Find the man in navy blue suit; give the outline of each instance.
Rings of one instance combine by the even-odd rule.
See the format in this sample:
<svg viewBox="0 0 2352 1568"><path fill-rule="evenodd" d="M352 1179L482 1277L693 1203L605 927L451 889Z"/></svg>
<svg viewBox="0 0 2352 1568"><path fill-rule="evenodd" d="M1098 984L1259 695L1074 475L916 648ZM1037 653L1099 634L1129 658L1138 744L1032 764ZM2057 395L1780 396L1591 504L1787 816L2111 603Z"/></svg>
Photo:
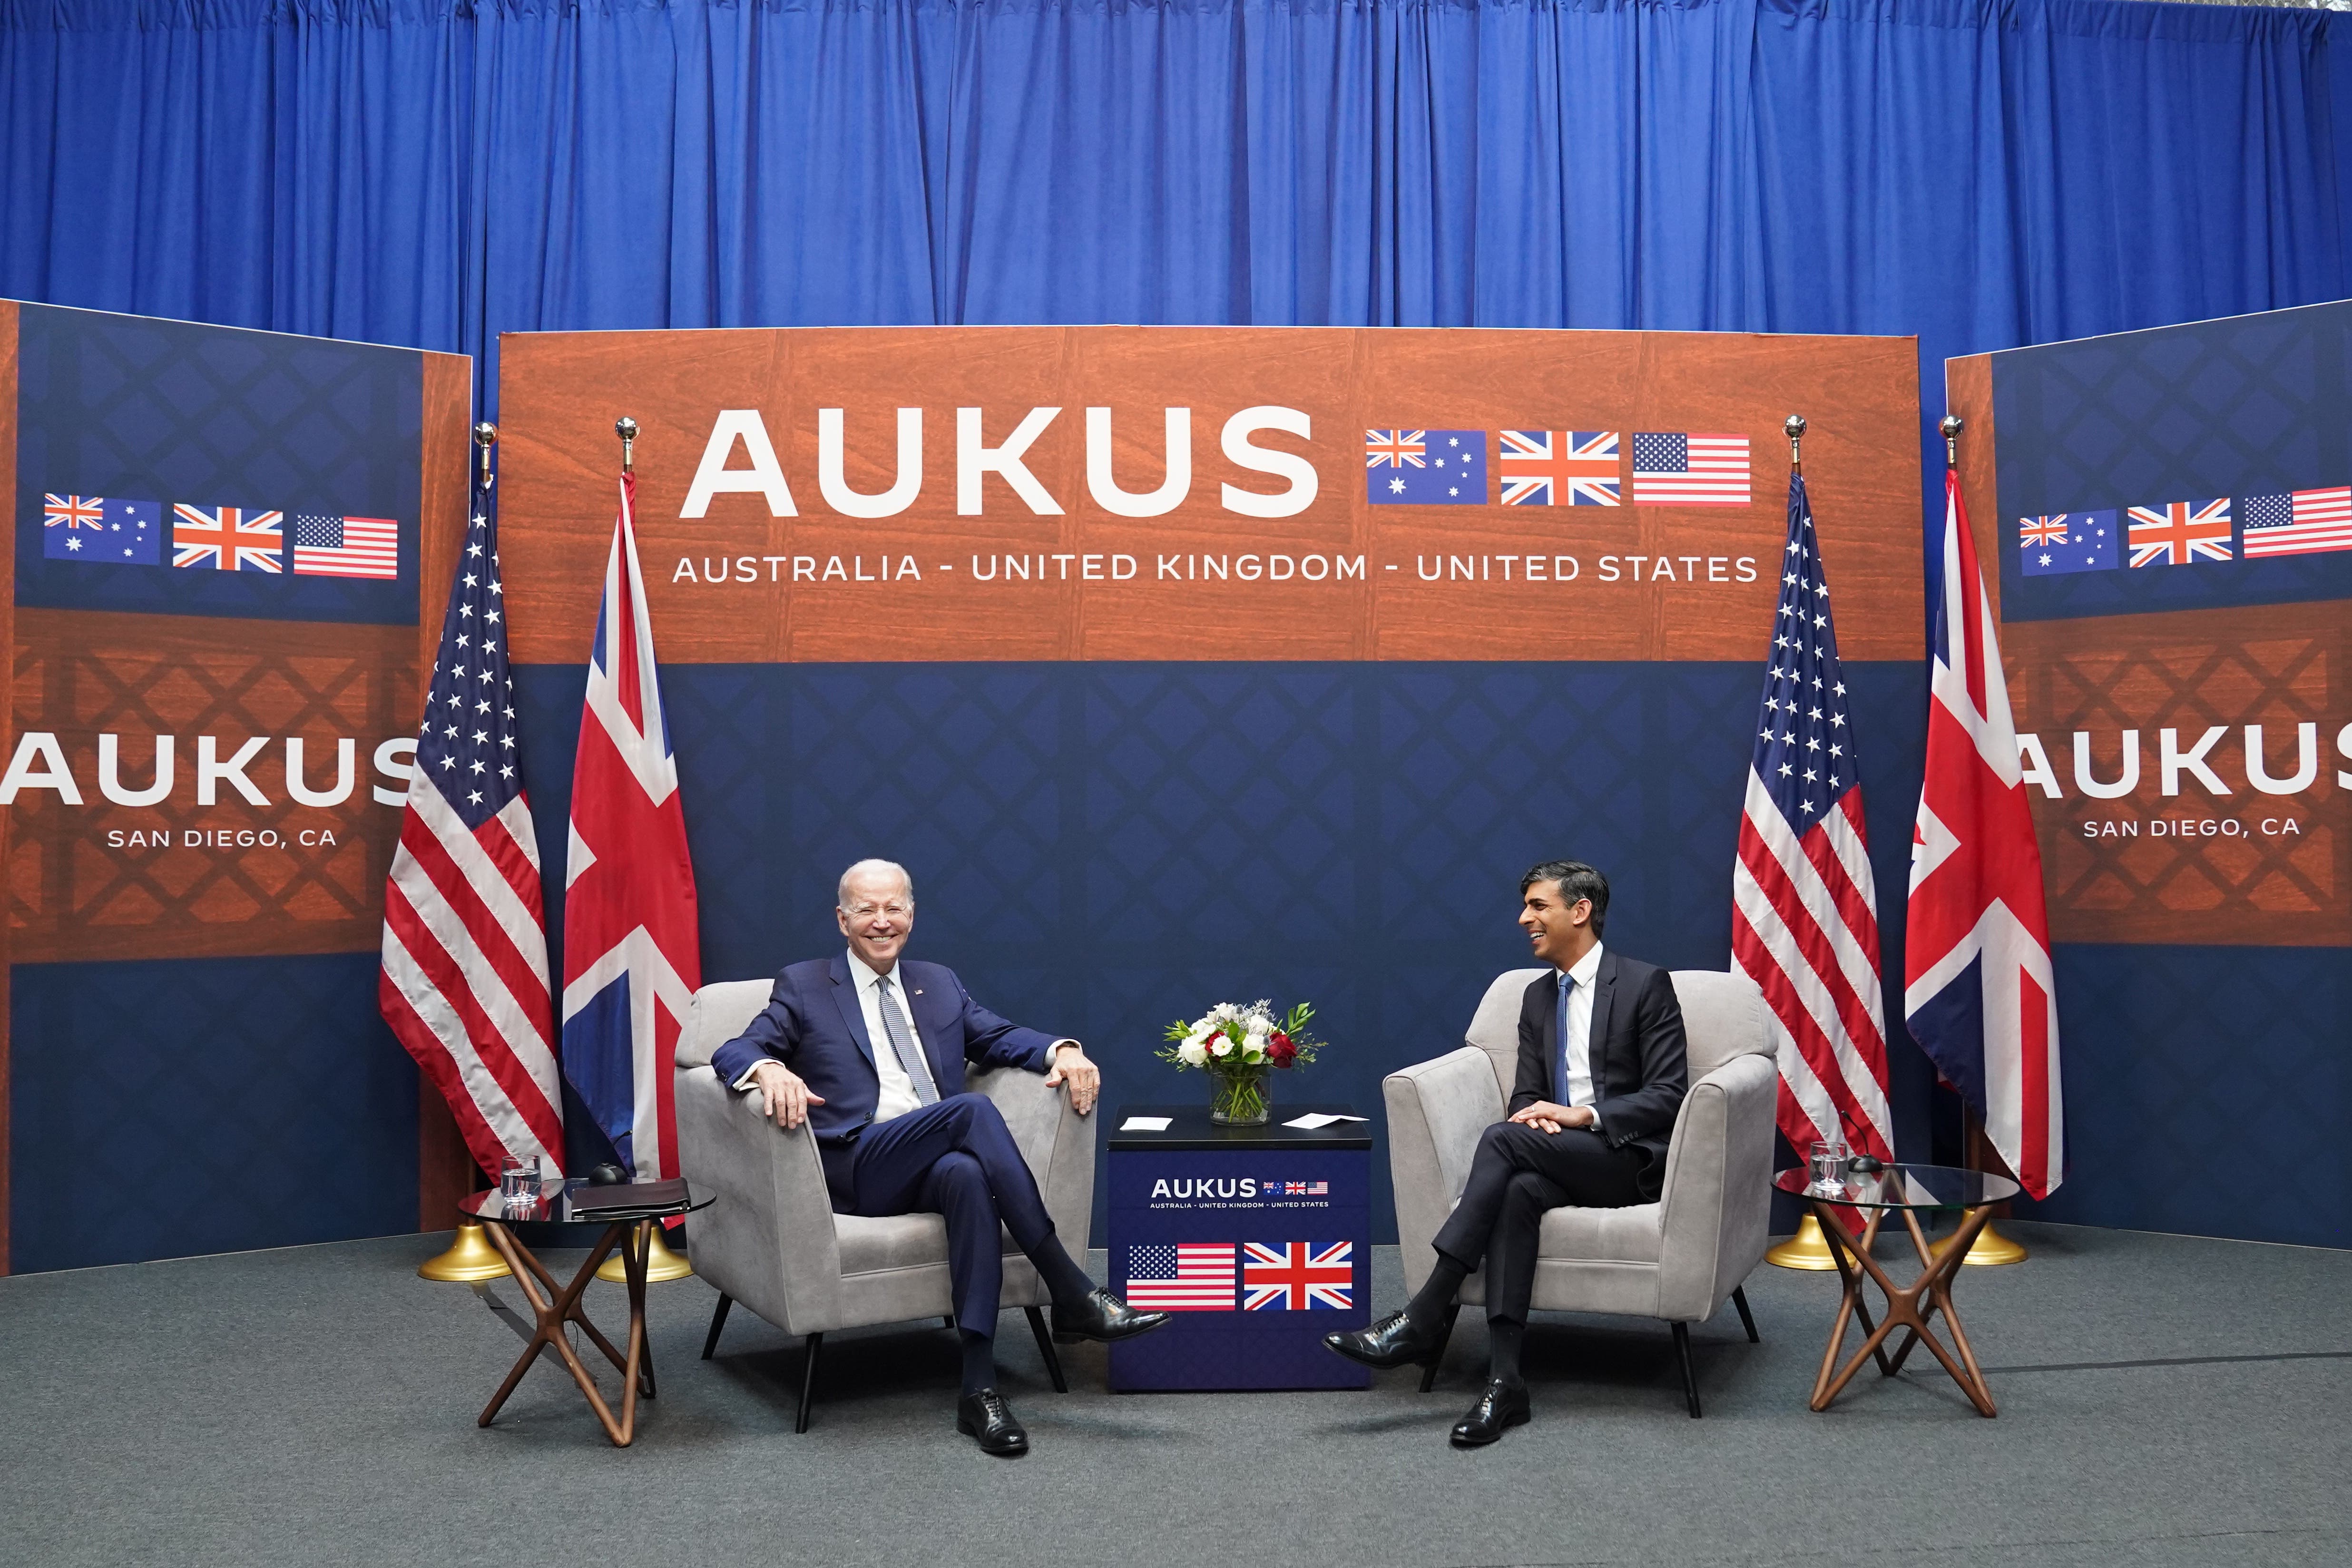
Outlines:
<svg viewBox="0 0 2352 1568"><path fill-rule="evenodd" d="M1066 1091L1080 1115L1091 1111L1101 1079L1078 1043L1014 1025L980 1006L946 966L899 960L915 916L911 877L894 862L868 859L852 866L839 880L836 917L849 947L846 954L791 964L778 974L766 1009L711 1058L719 1077L740 1091L761 1095L762 1112L788 1130L807 1121L816 1140L835 1212L871 1216L938 1212L947 1220L953 1295L965 1360L957 1426L990 1453L1011 1458L1026 1452L1028 1439L996 1386L992 1349L1002 1281L1000 1224L1031 1260L1052 1296L1052 1327L1056 1341L1125 1339L1165 1324L1167 1313L1138 1313L1092 1281L1062 1246L1032 1173L992 1100L964 1089L965 1066L1027 1068Z"/></svg>

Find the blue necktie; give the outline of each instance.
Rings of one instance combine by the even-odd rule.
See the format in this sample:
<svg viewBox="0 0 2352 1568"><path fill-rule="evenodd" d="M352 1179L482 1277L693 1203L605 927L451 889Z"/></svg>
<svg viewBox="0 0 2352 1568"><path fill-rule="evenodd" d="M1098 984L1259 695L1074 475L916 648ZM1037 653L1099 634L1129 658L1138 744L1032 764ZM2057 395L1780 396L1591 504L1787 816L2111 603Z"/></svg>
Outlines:
<svg viewBox="0 0 2352 1568"><path fill-rule="evenodd" d="M1562 971L1557 981L1555 1085L1554 1102L1564 1106L1569 1103L1569 995L1574 983L1570 973Z"/></svg>

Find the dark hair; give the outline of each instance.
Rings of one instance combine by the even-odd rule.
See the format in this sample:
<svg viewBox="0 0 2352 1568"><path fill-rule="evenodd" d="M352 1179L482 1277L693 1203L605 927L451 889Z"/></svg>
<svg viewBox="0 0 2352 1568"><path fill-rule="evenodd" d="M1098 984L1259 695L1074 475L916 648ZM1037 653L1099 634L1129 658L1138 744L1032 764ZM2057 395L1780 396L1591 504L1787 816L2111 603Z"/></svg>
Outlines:
<svg viewBox="0 0 2352 1568"><path fill-rule="evenodd" d="M1567 860L1548 860L1535 865L1523 877L1518 887L1523 898L1529 887L1539 881L1558 882L1563 900L1570 904L1587 900L1591 903L1591 925L1596 937L1602 935L1610 895L1608 881L1599 870L1584 863Z"/></svg>

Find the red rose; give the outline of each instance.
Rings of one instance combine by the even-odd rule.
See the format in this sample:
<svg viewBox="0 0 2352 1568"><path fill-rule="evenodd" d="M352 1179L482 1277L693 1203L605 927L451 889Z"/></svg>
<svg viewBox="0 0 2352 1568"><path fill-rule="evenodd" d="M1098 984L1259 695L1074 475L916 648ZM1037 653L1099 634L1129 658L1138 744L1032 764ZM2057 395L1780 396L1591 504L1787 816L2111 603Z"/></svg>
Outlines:
<svg viewBox="0 0 2352 1568"><path fill-rule="evenodd" d="M1296 1045L1286 1033L1277 1031L1270 1037L1266 1052L1268 1059L1276 1068L1284 1068L1290 1067L1297 1055Z"/></svg>

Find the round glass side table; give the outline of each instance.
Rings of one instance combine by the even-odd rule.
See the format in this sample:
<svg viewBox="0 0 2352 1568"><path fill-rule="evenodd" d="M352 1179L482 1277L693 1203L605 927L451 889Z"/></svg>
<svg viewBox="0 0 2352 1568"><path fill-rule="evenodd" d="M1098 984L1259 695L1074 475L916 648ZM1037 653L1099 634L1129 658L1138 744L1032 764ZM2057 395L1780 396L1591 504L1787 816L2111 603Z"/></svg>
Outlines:
<svg viewBox="0 0 2352 1568"><path fill-rule="evenodd" d="M1898 1373L1914 1346L1924 1342L1982 1415L1993 1417L1998 1411L1950 1298L1957 1268L1998 1204L2019 1195L2020 1184L2004 1176L1968 1169L1890 1163L1878 1172L1853 1174L1835 1185L1815 1184L1805 1168L1782 1172L1774 1178L1775 1187L1805 1199L1815 1214L1843 1282L1843 1294L1813 1388L1811 1409L1822 1412L1843 1389L1868 1359L1887 1377ZM1898 1215L1909 1233L1922 1269L1910 1285L1897 1288L1869 1250L1883 1223ZM1961 1217L1954 1231L1932 1247L1917 1218L1922 1212L1958 1211ZM1849 1323L1857 1320L1865 1336L1860 1348L1840 1365L1839 1357ZM1864 1290L1874 1282L1884 1295L1883 1320L1875 1325ZM1953 1343L1948 1350L1930 1329L1928 1320L1940 1310ZM1890 1358L1885 1342L1898 1328L1905 1336ZM1849 1226L1855 1215L1864 1216L1858 1238Z"/></svg>

